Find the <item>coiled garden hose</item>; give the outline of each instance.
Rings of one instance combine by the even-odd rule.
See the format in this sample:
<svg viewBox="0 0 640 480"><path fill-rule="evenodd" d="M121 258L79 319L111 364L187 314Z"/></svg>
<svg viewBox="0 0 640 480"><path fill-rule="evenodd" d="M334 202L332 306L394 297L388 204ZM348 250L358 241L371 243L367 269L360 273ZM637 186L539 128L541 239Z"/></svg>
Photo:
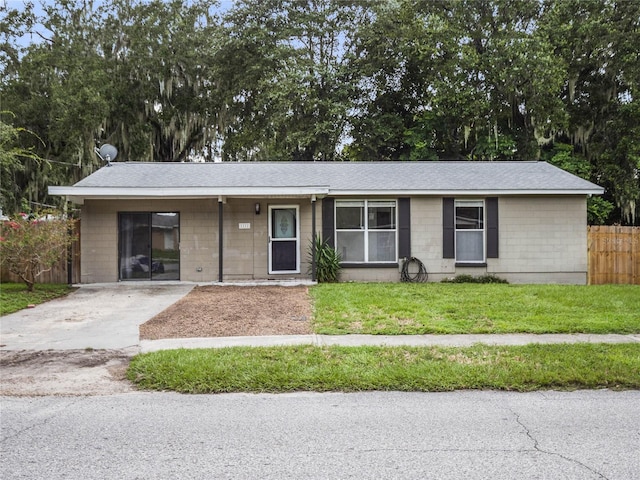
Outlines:
<svg viewBox="0 0 640 480"><path fill-rule="evenodd" d="M401 270L401 282L422 283L428 281L428 274L426 269L423 263L418 259L414 257L404 258Z"/></svg>

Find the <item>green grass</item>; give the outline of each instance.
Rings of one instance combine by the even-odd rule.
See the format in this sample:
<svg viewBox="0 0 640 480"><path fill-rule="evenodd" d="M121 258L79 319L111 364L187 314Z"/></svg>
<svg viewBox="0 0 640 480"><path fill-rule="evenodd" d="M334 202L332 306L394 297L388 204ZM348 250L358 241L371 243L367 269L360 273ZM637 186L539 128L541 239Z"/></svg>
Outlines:
<svg viewBox="0 0 640 480"><path fill-rule="evenodd" d="M14 283L2 283L0 286L0 315L4 315L18 311L25 308L30 304L36 305L66 295L74 290L66 285L54 284L35 284L33 292L28 292L24 284Z"/></svg>
<svg viewBox="0 0 640 480"><path fill-rule="evenodd" d="M314 302L314 331L321 334L453 334L476 333L640 333L640 286L630 285L577 286L569 285L444 284L440 283L418 284L366 284L355 283L351 284L321 284L310 289Z"/></svg>
<svg viewBox="0 0 640 480"><path fill-rule="evenodd" d="M437 347L334 347L299 346L251 348L241 347L219 349L169 350L138 355L131 361L127 377L143 389L175 391L185 393L329 391L445 391L465 389L489 389L523 391L554 389L562 390L607 388L614 389L640 389L640 344L557 344L556 345L496 346L479 345L463 348Z"/></svg>

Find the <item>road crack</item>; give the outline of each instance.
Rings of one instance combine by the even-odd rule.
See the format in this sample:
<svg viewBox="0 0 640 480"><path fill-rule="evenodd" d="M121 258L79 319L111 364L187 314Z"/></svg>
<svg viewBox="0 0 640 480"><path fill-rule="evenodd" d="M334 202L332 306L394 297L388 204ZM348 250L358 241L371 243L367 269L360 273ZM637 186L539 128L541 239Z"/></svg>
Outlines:
<svg viewBox="0 0 640 480"><path fill-rule="evenodd" d="M541 447L536 437L531 432L525 423L521 420L520 416L517 412L510 410L518 424L523 430L526 435L533 443L534 450L543 454L560 458L566 461L577 465L596 475L600 478L606 480L610 480L605 475L591 467L583 463L578 460L559 453L547 450Z"/></svg>

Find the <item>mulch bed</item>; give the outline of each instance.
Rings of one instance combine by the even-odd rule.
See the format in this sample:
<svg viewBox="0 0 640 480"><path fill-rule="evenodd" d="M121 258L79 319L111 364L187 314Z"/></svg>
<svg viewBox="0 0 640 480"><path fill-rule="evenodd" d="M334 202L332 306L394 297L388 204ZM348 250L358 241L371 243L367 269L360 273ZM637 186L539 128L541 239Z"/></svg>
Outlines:
<svg viewBox="0 0 640 480"><path fill-rule="evenodd" d="M307 287L303 286L287 287L273 286L197 286L186 296L156 316L140 326L140 339L148 339L235 336L278 335L311 334L311 303Z"/></svg>

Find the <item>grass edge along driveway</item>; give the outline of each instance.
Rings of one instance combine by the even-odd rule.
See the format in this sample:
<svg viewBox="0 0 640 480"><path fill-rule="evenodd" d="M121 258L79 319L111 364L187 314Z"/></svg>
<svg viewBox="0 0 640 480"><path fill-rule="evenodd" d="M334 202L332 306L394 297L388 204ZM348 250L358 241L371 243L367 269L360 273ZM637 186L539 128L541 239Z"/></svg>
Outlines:
<svg viewBox="0 0 640 480"><path fill-rule="evenodd" d="M141 389L174 391L184 393L272 392L277 393L300 391L448 391L466 389L483 389L525 391L552 389L563 390L607 388L612 389L640 389L640 344L570 344L511 346L488 346L479 344L471 347L340 347L336 346L238 347L217 349L167 350L141 354L133 358L127 373L128 378Z"/></svg>
<svg viewBox="0 0 640 480"><path fill-rule="evenodd" d="M0 284L0 316L10 314L26 308L30 305L37 305L67 295L76 289L64 284L35 284L33 292L28 292L24 283L3 283Z"/></svg>
<svg viewBox="0 0 640 480"><path fill-rule="evenodd" d="M395 283L341 283L337 284L321 284L310 288L314 309L314 332L320 334L384 334L388 335L427 334L541 333L640 333L640 285L606 285L588 286L566 285L446 284L438 283L417 284Z"/></svg>

